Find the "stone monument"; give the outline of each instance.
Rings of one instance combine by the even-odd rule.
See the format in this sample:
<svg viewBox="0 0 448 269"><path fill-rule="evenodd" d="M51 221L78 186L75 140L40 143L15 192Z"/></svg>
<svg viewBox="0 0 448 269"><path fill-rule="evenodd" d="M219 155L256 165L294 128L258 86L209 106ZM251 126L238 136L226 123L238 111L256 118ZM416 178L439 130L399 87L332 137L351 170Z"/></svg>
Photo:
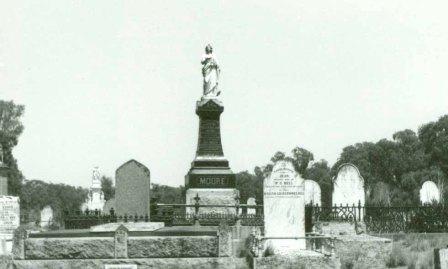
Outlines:
<svg viewBox="0 0 448 269"><path fill-rule="evenodd" d="M92 182L89 191L88 196L85 202L82 206L81 208L84 212L87 209L91 211L96 210L102 211L105 203L104 196L104 195L101 188L101 182L100 175L98 167L95 167L92 174Z"/></svg>
<svg viewBox="0 0 448 269"><path fill-rule="evenodd" d="M0 178L3 183L2 189L2 193L0 196L0 255L6 255L10 254L12 249L12 245L13 233L15 229L19 227L20 223L20 210L19 197L12 196L8 196L7 187L8 174L9 170L8 166L4 163L3 152L1 145L0 146Z"/></svg>
<svg viewBox="0 0 448 269"><path fill-rule="evenodd" d="M306 204L310 204L317 205L315 204L321 205L321 191L320 187L318 183L312 180L305 180L304 185L305 183L305 202Z"/></svg>
<svg viewBox="0 0 448 269"><path fill-rule="evenodd" d="M305 211L304 188L304 182L298 173L295 172L293 165L290 161L284 160L276 162L271 173L264 181L263 189L264 201L264 225L266 241L265 249L276 254L293 254L300 250L306 249L306 243L305 239L293 239L300 237L305 237ZM286 238L284 239L268 239L270 238Z"/></svg>
<svg viewBox="0 0 448 269"><path fill-rule="evenodd" d="M47 206L43 208L40 213L40 227L49 227L53 222L53 209L49 206Z"/></svg>
<svg viewBox="0 0 448 269"><path fill-rule="evenodd" d="M150 172L148 168L142 164L134 160L130 160L119 167L116 171L116 177L115 207L116 205L115 211L117 215L122 216L126 214L131 215L145 216L146 215L150 216Z"/></svg>
<svg viewBox="0 0 448 269"><path fill-rule="evenodd" d="M249 197L247 200L246 204L250 206L255 206L256 204L256 199L253 197ZM256 208L247 208L247 215L255 215L256 213Z"/></svg>
<svg viewBox="0 0 448 269"><path fill-rule="evenodd" d="M221 142L220 125L220 115L224 110L224 106L218 97L221 93L218 88L220 69L218 64L213 54L213 48L208 44L206 48L206 53L201 63L203 64L202 72L203 76L203 95L196 105L196 113L199 117L199 133L196 156L191 165L191 168L185 178L186 192L186 204L194 204L196 195L200 197L199 203L203 205L234 205L238 192L235 188L235 176L229 166L229 162L224 156ZM225 208L201 208L199 212L234 213L235 209ZM194 208L187 208L187 212L192 212Z"/></svg>
<svg viewBox="0 0 448 269"><path fill-rule="evenodd" d="M332 200L332 204L339 206L342 204L344 206L348 205L351 206L356 205L357 207L360 202L363 207L365 201L364 180L361 175L358 169L355 165L347 163L348 164L343 164L339 167L338 171L334 184Z"/></svg>
<svg viewBox="0 0 448 269"><path fill-rule="evenodd" d="M440 201L440 192L437 186L434 182L430 181L425 181L422 185L421 189L420 190L420 200L422 204L426 204L439 203Z"/></svg>

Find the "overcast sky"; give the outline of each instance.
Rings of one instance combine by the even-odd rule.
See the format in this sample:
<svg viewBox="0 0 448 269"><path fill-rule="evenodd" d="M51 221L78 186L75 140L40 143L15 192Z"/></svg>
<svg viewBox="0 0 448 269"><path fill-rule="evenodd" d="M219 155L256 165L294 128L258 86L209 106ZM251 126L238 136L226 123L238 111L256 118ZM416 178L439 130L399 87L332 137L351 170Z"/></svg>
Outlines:
<svg viewBox="0 0 448 269"><path fill-rule="evenodd" d="M150 168L152 182L170 185L181 185L195 155L198 127L195 104L202 94L201 56L208 41L212 43L222 71L221 87L224 106L221 125L224 152L234 172L245 170L253 171L254 166L266 164L276 150L289 151L297 145L312 151L316 159L325 159L333 164L345 146L359 142L390 138L394 132L408 128L415 130L422 124L448 113L448 1L390 1L295 1L66 1L1 1L0 6L0 99L11 100L27 106L23 121L25 129L14 151L19 166L26 178L89 187L93 166L99 166L102 174L113 176L117 167L133 157Z"/></svg>

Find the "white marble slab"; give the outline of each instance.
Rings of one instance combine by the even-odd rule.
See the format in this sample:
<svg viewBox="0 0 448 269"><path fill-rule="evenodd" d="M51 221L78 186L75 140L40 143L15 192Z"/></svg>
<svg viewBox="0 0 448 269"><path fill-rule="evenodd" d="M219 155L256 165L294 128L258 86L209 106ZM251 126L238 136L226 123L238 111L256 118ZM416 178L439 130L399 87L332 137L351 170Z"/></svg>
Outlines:
<svg viewBox="0 0 448 269"><path fill-rule="evenodd" d="M264 197L264 211L265 233L266 240L265 247L276 254L286 254L295 253L306 248L306 244L305 239L292 239L292 237L305 237L305 211L304 188L304 181L295 171L291 162L287 161L278 161L274 166L273 170L270 176L265 178L263 191ZM287 237L290 239L268 239L271 237Z"/></svg>

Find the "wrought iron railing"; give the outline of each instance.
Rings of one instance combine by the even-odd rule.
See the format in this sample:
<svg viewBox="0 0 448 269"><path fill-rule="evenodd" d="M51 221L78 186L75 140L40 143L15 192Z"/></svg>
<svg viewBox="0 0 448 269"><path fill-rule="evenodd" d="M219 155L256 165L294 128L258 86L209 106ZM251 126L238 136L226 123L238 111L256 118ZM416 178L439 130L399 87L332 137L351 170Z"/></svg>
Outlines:
<svg viewBox="0 0 448 269"><path fill-rule="evenodd" d="M239 200L235 199L235 205L204 205L200 203L200 199L197 195L194 204L151 204L151 216L141 216L129 215L117 216L112 208L110 212L90 211L65 212L63 220L65 229L77 229L88 228L95 225L114 222L146 222L151 221L164 222L166 226L187 226L191 225L216 226L225 221L228 225L257 226L263 226L264 219L263 214L263 205L253 205L239 204ZM305 224L307 232L311 232L314 225L318 222L326 221L331 222L335 221L355 223L363 221L367 232L374 233L419 232L448 232L448 207L441 205L433 205L410 207L364 206L359 203L356 205L337 205L329 207L314 205L307 205L305 211Z"/></svg>

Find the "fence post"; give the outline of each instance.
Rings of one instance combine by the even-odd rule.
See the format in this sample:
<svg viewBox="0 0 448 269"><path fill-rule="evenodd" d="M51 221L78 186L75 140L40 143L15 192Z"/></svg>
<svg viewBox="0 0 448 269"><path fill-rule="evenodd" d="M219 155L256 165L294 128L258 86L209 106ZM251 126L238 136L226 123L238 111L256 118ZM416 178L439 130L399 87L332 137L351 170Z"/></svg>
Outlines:
<svg viewBox="0 0 448 269"><path fill-rule="evenodd" d="M195 226L199 226L200 225L199 220L199 213L200 203L199 205L200 198L198 194L198 192L194 198L195 202L195 207L194 220L194 224Z"/></svg>
<svg viewBox="0 0 448 269"><path fill-rule="evenodd" d="M361 202L359 199L358 204L358 221L362 221L360 220L364 219L364 212L361 211Z"/></svg>

